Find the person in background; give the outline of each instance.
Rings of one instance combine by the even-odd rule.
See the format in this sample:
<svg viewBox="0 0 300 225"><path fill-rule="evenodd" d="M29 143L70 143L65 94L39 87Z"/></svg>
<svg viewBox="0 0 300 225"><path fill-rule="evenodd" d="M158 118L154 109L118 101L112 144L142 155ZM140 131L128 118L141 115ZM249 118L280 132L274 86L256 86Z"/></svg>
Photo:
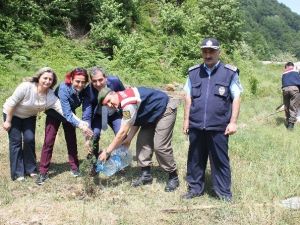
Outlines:
<svg viewBox="0 0 300 225"><path fill-rule="evenodd" d="M13 180L21 181L25 180L25 174L33 177L37 175L36 157L35 150L35 131L37 114L50 108L59 112L62 114L62 111L60 103L58 99L55 95L52 89L57 84L57 76L51 67L44 67L39 69L33 77L26 79L26 81L21 83L15 90L13 94L6 100L3 106L3 116L4 120L3 127L8 133L9 139L9 154L11 178Z"/></svg>
<svg viewBox="0 0 300 225"><path fill-rule="evenodd" d="M98 158L99 150L99 143L101 132L101 130L107 130L107 123L112 128L115 134L119 131L121 125L122 113L113 109L109 109L106 107L98 104L98 94L103 88L107 87L114 91L122 91L125 89L123 84L117 76L107 76L105 70L98 66L96 66L91 68L89 73L90 77L90 82L84 90L84 98L82 106L83 113L82 114L82 120L88 122L89 126L93 131L92 150L94 155ZM90 144L88 139L86 145Z"/></svg>
<svg viewBox="0 0 300 225"><path fill-rule="evenodd" d="M300 106L300 95L299 91L300 81L300 77L299 73L295 68L293 63L288 61L285 65L285 69L283 74L282 75L282 85L283 101L285 109L286 121L286 126L288 130L293 130L295 124L297 120L297 111Z"/></svg>
<svg viewBox="0 0 300 225"><path fill-rule="evenodd" d="M184 88L186 93L185 98L183 132L189 136L189 147L187 165L187 174L186 178L188 185L188 192L181 197L184 199L190 199L202 195L204 191L205 177L205 173L208 157L209 157L211 165L211 173L213 189L217 197L226 201L232 200L231 183L231 173L228 152L228 137L237 131L237 122L240 106L240 95L243 90L239 81L239 70L235 67L227 64L225 65L219 60L220 52L220 46L218 41L214 38L203 39L201 47L204 63L191 67L188 72L188 77Z"/></svg>
<svg viewBox="0 0 300 225"><path fill-rule="evenodd" d="M174 158L172 145L171 143L173 134L173 130L176 118L178 102L167 96L167 94L158 90L142 87L136 88L128 88L123 91L115 92L107 88L103 88L99 95L99 103L107 106L116 110L122 110L123 117L120 129L111 143L99 156L99 160L104 161L108 158L112 151L122 144L126 147L129 147L132 140L139 129L136 146L136 153L138 164L141 168L141 173L140 177L132 182L132 187L137 187L142 185L151 184L153 180L151 173L153 151L161 168L168 173L169 177L165 189L166 193L176 190L179 185L179 181L177 171L177 167Z"/></svg>
<svg viewBox="0 0 300 225"><path fill-rule="evenodd" d="M65 75L65 81L56 88L55 92L61 103L63 113L63 117L52 110L47 110L45 133L44 142L41 153L39 172L36 182L39 185L43 184L49 177L48 172L53 151L53 147L55 142L56 136L61 123L63 127L65 139L67 144L68 157L72 176L77 177L80 175L79 168L79 164L77 148L76 127L79 127L83 132L85 136L93 136L93 131L89 128L87 123L78 119L75 115L75 109L81 105L84 97L82 91L88 81L88 75L86 70L82 68L76 68Z"/></svg>

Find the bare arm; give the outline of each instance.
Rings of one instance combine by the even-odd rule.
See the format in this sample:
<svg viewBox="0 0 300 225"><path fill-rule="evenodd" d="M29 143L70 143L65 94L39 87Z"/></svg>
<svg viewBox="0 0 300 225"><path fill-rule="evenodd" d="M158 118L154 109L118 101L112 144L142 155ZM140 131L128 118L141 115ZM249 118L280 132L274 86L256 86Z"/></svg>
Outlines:
<svg viewBox="0 0 300 225"><path fill-rule="evenodd" d="M241 99L239 95L238 97L234 98L232 105L232 112L230 122L227 126L225 131L225 135L231 135L235 133L236 133L237 129L237 122L239 114L240 108L240 103Z"/></svg>
<svg viewBox="0 0 300 225"><path fill-rule="evenodd" d="M185 94L184 111L184 117L183 128L183 132L186 136L188 134L189 130L189 119L191 103L192 102L191 100L191 96L187 94Z"/></svg>
<svg viewBox="0 0 300 225"><path fill-rule="evenodd" d="M128 148L129 148L131 142L133 138L139 129L139 126L132 126L126 138L123 142L122 144Z"/></svg>
<svg viewBox="0 0 300 225"><path fill-rule="evenodd" d="M108 156L113 150L121 145L128 132L132 126L128 123L123 123L120 128L120 129L111 143L106 150L103 151L99 156L99 160L104 161L106 160Z"/></svg>

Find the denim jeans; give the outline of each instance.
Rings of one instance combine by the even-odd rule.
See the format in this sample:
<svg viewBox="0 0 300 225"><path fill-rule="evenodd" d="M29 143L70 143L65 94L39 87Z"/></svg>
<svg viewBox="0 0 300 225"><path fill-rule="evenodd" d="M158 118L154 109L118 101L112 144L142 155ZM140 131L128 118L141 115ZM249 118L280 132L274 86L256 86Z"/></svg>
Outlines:
<svg viewBox="0 0 300 225"><path fill-rule="evenodd" d="M97 115L93 118L91 126L94 134L93 139L93 151L94 155L98 158L99 152L99 142L101 134L102 124L102 117L99 115ZM122 116L117 113L112 114L114 115L108 116L108 124L112 129L115 135L119 130L121 125Z"/></svg>
<svg viewBox="0 0 300 225"><path fill-rule="evenodd" d="M36 163L35 144L35 136L36 120L36 116L29 117L24 119L14 116L13 117L11 123L11 128L8 132L9 140L9 153L10 163L11 179L14 180L19 177L28 174L33 173L37 171ZM6 118L6 114L3 114L4 122Z"/></svg>

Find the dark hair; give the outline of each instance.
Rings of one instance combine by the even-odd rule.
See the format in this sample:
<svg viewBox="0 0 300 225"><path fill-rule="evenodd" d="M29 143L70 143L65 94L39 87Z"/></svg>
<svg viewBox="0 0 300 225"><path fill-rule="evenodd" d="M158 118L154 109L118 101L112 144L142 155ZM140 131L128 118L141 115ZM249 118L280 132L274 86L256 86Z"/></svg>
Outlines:
<svg viewBox="0 0 300 225"><path fill-rule="evenodd" d="M107 76L106 73L105 69L99 66L95 66L89 69L89 74L90 78L91 78L97 74L99 72L101 72L105 78Z"/></svg>
<svg viewBox="0 0 300 225"><path fill-rule="evenodd" d="M87 70L83 68L79 67L77 68L76 68L70 72L68 72L65 76L65 83L68 85L70 85L72 81L75 77L80 75L85 77L85 81L88 82L89 78L88 77Z"/></svg>
<svg viewBox="0 0 300 225"><path fill-rule="evenodd" d="M285 64L285 68L290 67L294 67L294 63L292 62L288 62Z"/></svg>
<svg viewBox="0 0 300 225"><path fill-rule="evenodd" d="M25 78L25 80L31 82L38 83L40 78L44 73L49 72L47 73L52 73L53 77L53 81L50 87L51 89L56 85L57 81L57 76L53 69L49 67L44 67L42 68L41 68L36 72L34 76L29 78Z"/></svg>

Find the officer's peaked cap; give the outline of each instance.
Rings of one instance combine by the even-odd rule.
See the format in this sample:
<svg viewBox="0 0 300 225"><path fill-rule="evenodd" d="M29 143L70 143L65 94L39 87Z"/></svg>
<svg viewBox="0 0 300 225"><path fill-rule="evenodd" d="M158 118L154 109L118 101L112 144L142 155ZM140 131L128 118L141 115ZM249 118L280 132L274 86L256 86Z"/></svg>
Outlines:
<svg viewBox="0 0 300 225"><path fill-rule="evenodd" d="M203 40L200 47L201 47L201 49L209 48L214 49L220 49L220 44L218 40L214 38L207 38Z"/></svg>
<svg viewBox="0 0 300 225"><path fill-rule="evenodd" d="M108 94L113 90L109 89L111 88L105 87L101 89L98 95L98 102L101 106L103 102L103 101Z"/></svg>

